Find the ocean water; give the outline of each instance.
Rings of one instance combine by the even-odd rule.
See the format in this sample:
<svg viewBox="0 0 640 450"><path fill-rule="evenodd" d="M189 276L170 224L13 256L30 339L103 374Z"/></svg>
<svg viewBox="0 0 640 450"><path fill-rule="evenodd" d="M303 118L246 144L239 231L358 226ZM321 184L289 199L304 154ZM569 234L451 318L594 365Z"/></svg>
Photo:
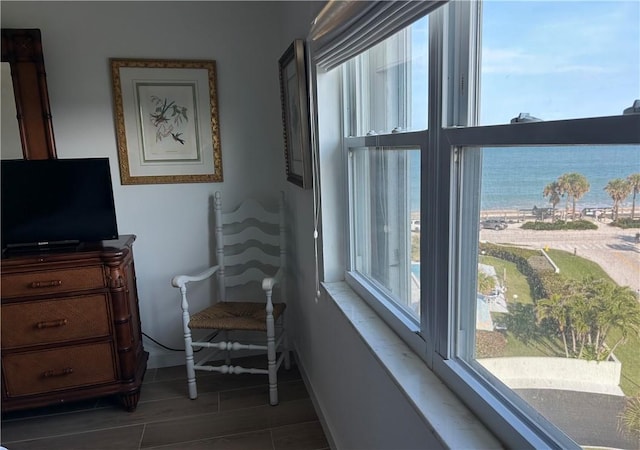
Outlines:
<svg viewBox="0 0 640 450"><path fill-rule="evenodd" d="M619 146L573 146L551 147L484 148L483 153L483 161L481 191L481 210L516 209L530 209L536 206L540 208L552 206L542 194L545 186L557 180L562 174L576 172L585 176L590 185L590 189L576 204L577 211L587 207L611 207L613 202L604 189L608 182L615 178L625 178L633 173L640 173L640 145L623 145ZM419 156L416 151L415 164L411 163L411 206L413 211L419 211L420 186L419 177ZM632 201L632 194L621 205L630 208ZM562 199L557 208L564 208L566 199ZM635 201L640 208L640 194Z"/></svg>
<svg viewBox="0 0 640 450"><path fill-rule="evenodd" d="M484 148L483 153L482 186L481 191L481 209L529 209L534 207L552 207L542 194L544 187L565 173L579 173L585 176L590 185L590 189L576 204L576 208L608 206L612 206L613 201L604 189L609 181L616 178L625 178L633 173L640 173L640 145L627 145L623 146L582 146L507 148ZM633 199L630 194L622 206L630 206ZM557 207L562 207L566 200L562 199Z"/></svg>

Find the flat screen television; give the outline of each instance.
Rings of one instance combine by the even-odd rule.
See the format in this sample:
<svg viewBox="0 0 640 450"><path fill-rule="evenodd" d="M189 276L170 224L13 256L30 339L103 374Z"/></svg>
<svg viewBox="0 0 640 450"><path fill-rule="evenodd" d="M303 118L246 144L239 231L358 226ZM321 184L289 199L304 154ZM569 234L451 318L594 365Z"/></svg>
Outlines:
<svg viewBox="0 0 640 450"><path fill-rule="evenodd" d="M118 238L118 233L109 162L108 158L84 158L78 159L20 160L0 160L1 232L2 249L4 253L8 249L50 249L60 245L70 246L81 243L92 242Z"/></svg>

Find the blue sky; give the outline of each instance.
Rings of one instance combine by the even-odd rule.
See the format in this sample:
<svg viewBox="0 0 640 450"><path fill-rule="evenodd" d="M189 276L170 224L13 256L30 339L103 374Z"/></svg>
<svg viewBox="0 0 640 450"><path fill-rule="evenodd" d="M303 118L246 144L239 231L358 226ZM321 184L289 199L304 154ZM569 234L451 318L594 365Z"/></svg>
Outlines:
<svg viewBox="0 0 640 450"><path fill-rule="evenodd" d="M610 0L604 1L582 0L528 1L524 0L485 0L483 7L482 36L481 125L506 124L520 113L529 113L533 116L547 120L618 115L640 97L640 0ZM412 68L414 101L412 105L412 129L426 128L426 103L427 47L426 19L413 25L412 38L413 55Z"/></svg>
<svg viewBox="0 0 640 450"><path fill-rule="evenodd" d="M481 124L507 123L521 111L546 120L621 114L624 108L631 106L633 99L640 99L640 1L510 1L488 0L483 8Z"/></svg>

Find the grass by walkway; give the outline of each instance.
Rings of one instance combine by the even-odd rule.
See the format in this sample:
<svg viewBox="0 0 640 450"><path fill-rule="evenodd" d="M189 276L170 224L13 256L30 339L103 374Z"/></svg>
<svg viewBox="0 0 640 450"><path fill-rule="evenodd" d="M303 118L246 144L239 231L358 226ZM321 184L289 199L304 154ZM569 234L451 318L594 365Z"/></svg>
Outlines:
<svg viewBox="0 0 640 450"><path fill-rule="evenodd" d="M501 285L508 286L508 291L506 295L509 301L513 301L513 295L517 295L517 301L526 304L532 304L533 300L531 296L530 288L526 277L519 271L514 263L490 256L480 256L480 263L492 266L495 268L498 279Z"/></svg>
<svg viewBox="0 0 640 450"><path fill-rule="evenodd" d="M640 395L640 339L636 336L631 338L625 343L618 346L615 350L615 355L622 364L620 387L626 396ZM616 329L610 332L608 344L613 345L620 336L620 331Z"/></svg>
<svg viewBox="0 0 640 450"><path fill-rule="evenodd" d="M597 279L604 279L607 281L615 284L614 280L596 263L579 256L575 256L571 253L565 251L553 249L550 249L546 252L559 268L561 274L568 278L580 280L588 276L592 276Z"/></svg>

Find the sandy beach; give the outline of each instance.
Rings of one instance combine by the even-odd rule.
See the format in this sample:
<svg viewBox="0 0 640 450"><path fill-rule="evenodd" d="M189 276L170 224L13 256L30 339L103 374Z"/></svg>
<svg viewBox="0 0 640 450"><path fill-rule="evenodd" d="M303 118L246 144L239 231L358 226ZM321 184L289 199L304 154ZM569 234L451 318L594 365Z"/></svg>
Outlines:
<svg viewBox="0 0 640 450"><path fill-rule="evenodd" d="M629 229L625 230L602 223L598 224L598 230L562 231L546 231L524 230L520 228L521 223L510 223L507 229L498 231L486 229L482 229L480 233L480 239L489 242L520 245L538 249L548 247L574 253L597 263L619 284L628 286L640 294L640 244L635 244L635 236L640 230L636 229Z"/></svg>

